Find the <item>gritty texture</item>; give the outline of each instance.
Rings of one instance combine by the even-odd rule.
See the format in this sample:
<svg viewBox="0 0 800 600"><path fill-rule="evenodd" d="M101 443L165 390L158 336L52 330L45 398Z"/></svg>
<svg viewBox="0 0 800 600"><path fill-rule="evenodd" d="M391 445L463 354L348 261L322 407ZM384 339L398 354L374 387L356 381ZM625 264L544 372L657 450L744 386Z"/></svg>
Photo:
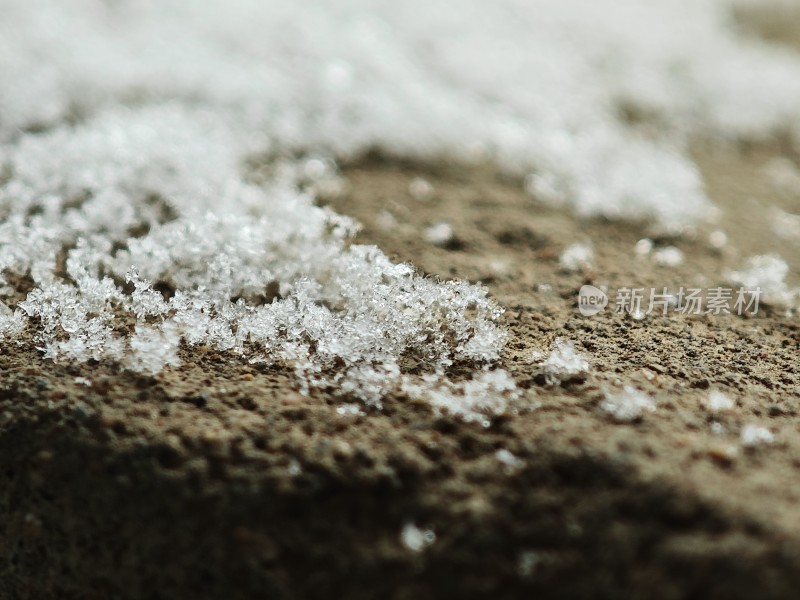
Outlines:
<svg viewBox="0 0 800 600"><path fill-rule="evenodd" d="M750 235L756 220L735 217L748 209L735 189L770 189L759 161L786 155L773 144L757 148L699 147L696 154L714 201L723 207L730 243L721 251L708 244L706 230L681 240L653 238L656 247L677 243L688 259L669 269L633 253L645 226L597 220L581 221L529 198L518 183L490 168L441 163L421 165L371 155L344 169L347 191L324 202L364 223L358 241L376 243L395 260L410 261L432 276L483 282L507 311L500 321L512 334L501 362L523 391L516 408L487 427L433 414L429 405L400 396L387 397L382 410L344 403L322 390L301 396L289 371L246 365L209 350L181 350L181 365L149 378L93 362L78 367L54 365L34 352L5 349L0 356L0 598L332 597L375 598L513 597L537 593L578 597L640 597L789 598L800 582L800 513L794 480L800 468L797 415L800 403L799 324L780 307L764 306L756 316L650 316L639 322L608 311L587 319L577 312L577 291L583 283L648 286L724 285L723 273L754 252L775 251L772 235ZM546 353L556 337L568 340L592 362L587 377L548 386L534 353ZM600 408L606 392L621 390L626 383L650 395L658 408L632 423L618 423ZM558 265L564 248L582 238L593 243L595 258L590 270L565 274ZM744 448L738 436L746 425L765 426L775 436L772 444ZM400 537L408 525L435 532L435 541L413 551ZM443 247L425 240L424 228L444 220L453 228L453 238ZM705 408L711 389L732 397L736 407L713 414ZM408 186L419 177L432 185L431 197L415 198ZM797 273L797 253L783 253ZM797 196L781 196L788 207L799 205Z"/></svg>
<svg viewBox="0 0 800 600"><path fill-rule="evenodd" d="M491 167L367 157L346 167L347 192L325 201L365 224L358 241L377 244L394 259L410 261L433 276L483 282L507 311L502 320L512 334L501 362L523 390L516 409L488 426L435 415L428 404L399 396L386 397L381 410L343 402L324 390L301 396L291 372L246 365L206 349L181 350L181 366L147 378L94 362L78 366L54 365L35 352L3 347L0 366L0 598L362 598L567 597L598 598L794 598L800 581L799 427L800 393L800 322L780 306L763 306L756 316L650 316L640 322L605 311L589 319L577 313L577 291L584 283L640 286L723 285L725 274L753 254L780 253L795 275L800 271L798 240L774 235L767 207L800 213L799 188L776 186L769 167L777 160L800 166L797 149L781 138L733 146L711 141L696 144L694 154L729 241L720 248L703 228L678 239L653 235L655 249L675 244L684 252L684 263L669 268L634 254L635 243L648 234L645 224L576 219L523 194L520 183ZM536 356L546 355L556 337L568 340L592 362L587 377L549 386ZM618 392L627 384L651 396L657 409L630 423L618 423L600 408L607 392ZM558 257L575 241L592 243L593 265L573 273L562 273ZM761 18L756 29L786 44L798 45L796 21ZM745 447L739 436L754 426L770 431L772 442ZM441 246L424 239L425 228L447 222L453 235ZM404 545L403 531L435 532L432 543ZM709 410L711 392L728 395L734 406Z"/></svg>

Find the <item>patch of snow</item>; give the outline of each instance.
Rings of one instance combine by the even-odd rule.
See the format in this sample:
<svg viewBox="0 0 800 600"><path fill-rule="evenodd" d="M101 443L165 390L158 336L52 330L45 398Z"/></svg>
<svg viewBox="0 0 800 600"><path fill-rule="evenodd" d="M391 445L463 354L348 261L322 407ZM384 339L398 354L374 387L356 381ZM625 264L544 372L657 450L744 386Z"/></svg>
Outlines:
<svg viewBox="0 0 800 600"><path fill-rule="evenodd" d="M740 440L743 446L751 448L764 445L768 445L774 442L774 436L767 428L753 424L747 424L742 429L740 436Z"/></svg>
<svg viewBox="0 0 800 600"><path fill-rule="evenodd" d="M415 199L419 201L428 201L433 197L434 191L433 185L426 179L419 177L414 177L409 184L409 194Z"/></svg>
<svg viewBox="0 0 800 600"><path fill-rule="evenodd" d="M709 243L711 247L718 250L723 248L727 245L728 237L726 233L720 230L713 230L709 235Z"/></svg>
<svg viewBox="0 0 800 600"><path fill-rule="evenodd" d="M297 375L298 387L335 386L346 396L375 405L388 389L411 389L455 413L473 417L497 411L516 393L502 371L482 372L463 384L453 384L440 374L457 360L486 365L498 359L506 334L495 324L501 312L478 285L428 280L372 247L352 243L358 224L317 204L314 194L337 189L336 166L373 150L412 159L493 160L543 201L571 206L579 215L653 219L670 231L707 216L710 206L686 141L706 132L734 139L791 129L800 115L800 58L765 43L742 40L730 24L728 1L552 0L445 3L349 0L343 3L235 0L223 4L211 1L99 2L92 0L0 0L0 302L0 342L13 343L27 327L45 356L58 361L112 361L148 375L177 364L179 347L203 345L253 363L289 365ZM404 375L397 364L409 355L437 375L429 381ZM11 311L10 300L18 291L3 276L29 277L35 287ZM433 243L447 243L453 233L447 224L431 231ZM422 198L431 190L418 181L409 192ZM136 320L131 333L119 326L121 318ZM633 122L644 114L648 132Z"/></svg>
<svg viewBox="0 0 800 600"><path fill-rule="evenodd" d="M553 343L551 353L541 364L542 371L547 384L554 385L580 377L586 376L591 368L586 355L577 351L571 341L558 337Z"/></svg>
<svg viewBox="0 0 800 600"><path fill-rule="evenodd" d="M444 246L451 242L454 238L454 232L451 225L445 222L441 222L430 226L424 230L424 237L426 241L438 246Z"/></svg>
<svg viewBox="0 0 800 600"><path fill-rule="evenodd" d="M666 246L655 251L652 256L654 262L659 266L674 267L678 266L684 262L684 255L681 250L674 246Z"/></svg>
<svg viewBox="0 0 800 600"><path fill-rule="evenodd" d="M424 530L409 522L404 525L400 534L400 540L402 545L407 549L415 553L419 553L435 542L436 538L435 532L430 529Z"/></svg>
<svg viewBox="0 0 800 600"><path fill-rule="evenodd" d="M648 238L644 238L637 241L635 245L634 250L635 254L640 257L649 255L653 251L654 244L652 240Z"/></svg>
<svg viewBox="0 0 800 600"><path fill-rule="evenodd" d="M785 240L795 242L800 242L800 215L786 212L776 207L770 207L770 215L771 227L774 234ZM798 184L797 189L800 190L800 184Z"/></svg>
<svg viewBox="0 0 800 600"><path fill-rule="evenodd" d="M559 257L559 265L562 270L566 272L571 273L582 271L591 268L594 258L594 252L591 245L582 243L575 243L566 248Z"/></svg>
<svg viewBox="0 0 800 600"><path fill-rule="evenodd" d="M508 474L513 474L526 465L524 461L505 449L500 449L495 452L496 459L504 466L504 471Z"/></svg>
<svg viewBox="0 0 800 600"><path fill-rule="evenodd" d="M601 409L608 413L616 420L622 422L629 422L634 421L640 418L647 412L655 412L656 406L651 397L631 386L625 386L623 390L618 392L606 393L604 398L600 405Z"/></svg>
<svg viewBox="0 0 800 600"><path fill-rule="evenodd" d="M726 275L728 279L748 290L754 292L760 289L761 295L760 300L766 302L782 305L791 306L798 295L798 290L790 290L785 280L789 271L788 265L782 258L776 255L757 255L749 258L741 271L729 271Z"/></svg>
<svg viewBox="0 0 800 600"><path fill-rule="evenodd" d="M491 417L505 413L511 402L520 398L521 394L512 378L503 370L483 371L466 381L455 383L433 375L424 376L420 382L407 377L401 378L400 389L410 397L427 401L437 412L457 416L468 422L480 422L485 428L491 424Z"/></svg>
<svg viewBox="0 0 800 600"><path fill-rule="evenodd" d="M708 410L713 413L728 411L735 409L735 402L727 395L717 390L712 390L705 401L705 405Z"/></svg>

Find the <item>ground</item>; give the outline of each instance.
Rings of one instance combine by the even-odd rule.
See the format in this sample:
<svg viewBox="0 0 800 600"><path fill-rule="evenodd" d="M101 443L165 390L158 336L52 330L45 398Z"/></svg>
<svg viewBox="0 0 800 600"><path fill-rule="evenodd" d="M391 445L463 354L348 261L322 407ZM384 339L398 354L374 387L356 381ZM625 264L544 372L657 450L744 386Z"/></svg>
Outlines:
<svg viewBox="0 0 800 600"><path fill-rule="evenodd" d="M754 217L753 201L797 207L800 194L776 191L767 167L774 158L793 159L777 143L742 147L698 144L696 155L720 214L729 242L721 251L708 243L709 227L676 239L654 237L656 247L676 243L687 256L683 264L666 268L634 253L635 242L649 234L647 224L578 219L529 197L520 182L487 165L406 162L372 155L344 168L345 192L322 200L365 225L356 242L377 244L395 260L411 262L430 276L482 282L506 311L501 321L511 335L501 362L523 391L512 412L486 426L435 414L427 404L391 396L381 409L348 410L323 392L301 397L290 374L264 370L212 352L184 352L183 365L149 379L105 365L55 366L33 352L4 351L0 356L0 470L4 493L0 502L0 598L216 597L328 597L333 589L343 597L458 597L487 594L506 598L536 592L582 597L685 597L687 591L718 597L791 597L800 573L800 513L795 479L800 469L798 426L800 323L779 306L762 306L757 315L650 316L640 321L608 311L586 318L577 311L577 291L584 283L648 287L725 285L724 273L752 254L781 251L797 274L797 251ZM546 352L558 336L572 341L592 362L588 377L547 386L533 352ZM605 392L630 383L655 398L656 410L631 423L618 423L599 407ZM593 243L594 267L566 274L559 265L560 253L575 240ZM740 428L751 423L770 429L774 443L746 450L739 441ZM443 248L427 242L421 231L442 220L452 225L455 238ZM733 397L736 408L713 416L703 405L712 389ZM431 183L432 197L417 201L408 190L418 177ZM436 537L412 548L400 535L408 527ZM500 461L497 450L508 450L517 460Z"/></svg>
<svg viewBox="0 0 800 600"><path fill-rule="evenodd" d="M345 597L349 598L544 597L739 598L794 598L800 579L800 436L800 321L779 305L763 305L756 315L649 316L639 321L607 311L585 318L577 310L577 292L583 284L638 287L726 286L726 270L739 268L749 255L777 252L800 274L798 241L774 235L767 206L798 213L800 189L776 185L775 164L800 164L797 149L779 137L760 143L735 145L699 140L694 150L711 198L721 208L719 222L675 238L663 237L642 223L581 220L526 195L523 184L490 165L451 164L444 160L415 163L373 154L343 167L344 193L320 200L365 225L356 242L376 244L397 261L408 261L430 276L482 282L506 311L501 321L511 335L499 366L508 370L523 392L510 413L485 426L435 414L427 404L399 396L386 398L382 410L344 406L321 390L302 397L291 374L262 369L211 351L183 351L183 366L144 378L104 364L54 365L35 353L3 348L0 364L0 598ZM534 352L546 352L558 336L569 340L591 360L589 375L560 385L547 385ZM599 407L605 394L630 384L652 396L657 409L632 422L619 423ZM633 252L637 241L649 235L658 248L675 243L686 255L683 264L667 268ZM559 267L559 255L574 241L592 242L596 256L592 267L568 274ZM798 28L760 17L756 29L774 39L796 44ZM746 449L738 436L747 423L766 427L775 441ZM439 222L449 222L456 237L442 248L425 240L423 230ZM715 389L736 401L732 409L713 415L703 404ZM430 183L434 193L426 200L413 199L408 186L419 177ZM708 239L715 228L727 232L727 244L718 249Z"/></svg>

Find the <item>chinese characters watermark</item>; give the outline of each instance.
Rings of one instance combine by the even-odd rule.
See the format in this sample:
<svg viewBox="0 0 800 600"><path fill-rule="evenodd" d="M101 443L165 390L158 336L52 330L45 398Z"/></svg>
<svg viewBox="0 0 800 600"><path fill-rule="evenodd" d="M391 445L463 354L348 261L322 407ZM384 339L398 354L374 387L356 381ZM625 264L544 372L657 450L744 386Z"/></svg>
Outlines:
<svg viewBox="0 0 800 600"><path fill-rule="evenodd" d="M667 288L636 288L622 287L617 289L612 305L614 313L640 318L653 314L664 316L670 313L689 315L700 315L757 314L762 291L760 287L750 288L741 287L737 289L718 286L711 288L687 288L681 287L676 291L672 291ZM608 292L592 285L583 285L578 294L578 308L583 316L592 316L604 310L610 302Z"/></svg>

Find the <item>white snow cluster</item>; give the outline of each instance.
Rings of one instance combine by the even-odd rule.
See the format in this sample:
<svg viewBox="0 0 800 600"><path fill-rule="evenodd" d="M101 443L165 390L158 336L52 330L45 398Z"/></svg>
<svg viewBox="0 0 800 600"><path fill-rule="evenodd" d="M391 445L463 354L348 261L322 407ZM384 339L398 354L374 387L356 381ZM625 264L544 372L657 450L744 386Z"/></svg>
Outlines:
<svg viewBox="0 0 800 600"><path fill-rule="evenodd" d="M653 412L657 409L654 401L646 394L631 386L625 386L623 390L618 392L606 393L604 400L600 404L601 409L608 413L616 420L622 422L629 422L634 421L642 417L645 412Z"/></svg>
<svg viewBox="0 0 800 600"><path fill-rule="evenodd" d="M734 400L732 399L726 394L717 390L712 390L705 401L704 404L707 410L712 413L724 412L732 410L736 407Z"/></svg>
<svg viewBox="0 0 800 600"><path fill-rule="evenodd" d="M565 249L559 257L559 266L564 272L573 273L591 268L595 257L591 244L579 243L574 243Z"/></svg>
<svg viewBox="0 0 800 600"><path fill-rule="evenodd" d="M415 553L421 552L436 541L436 537L435 532L431 529L421 529L413 523L409 522L404 525L400 534L400 540L402 545L407 549Z"/></svg>
<svg viewBox="0 0 800 600"><path fill-rule="evenodd" d="M572 342L558 337L553 343L551 352L540 365L547 385L554 385L580 377L584 376L591 370L587 357L576 350Z"/></svg>
<svg viewBox="0 0 800 600"><path fill-rule="evenodd" d="M6 347L28 327L45 355L58 361L110 360L148 374L179 362L181 346L204 345L251 360L291 365L303 386L333 385L344 395L375 403L393 384L410 391L420 384L401 373L402 360L410 359L438 374L455 361L491 362L499 356L505 334L493 323L500 311L477 286L420 278L410 266L392 264L378 249L349 243L357 224L315 204L312 190L335 175L337 165L373 148L395 155L495 161L511 173L528 176L527 186L542 199L573 206L580 214L655 218L668 228L702 216L709 205L685 145L689 134L760 135L796 122L800 104L800 61L787 51L739 38L729 24L726 1L555 0L482 2L351 0L336 2L273 0L196 1L0 0L0 342ZM430 383L423 394L457 413L493 412L501 400L485 398L489 392L511 397L515 391L502 372L490 371L462 384ZM643 118L647 127L630 124L625 116Z"/></svg>
<svg viewBox="0 0 800 600"><path fill-rule="evenodd" d="M742 429L740 436L740 440L743 446L750 448L754 448L759 446L772 444L774 441L774 435L765 427L754 424L746 424Z"/></svg>
<svg viewBox="0 0 800 600"><path fill-rule="evenodd" d="M754 291L761 289L760 301L787 306L792 306L800 294L800 290L791 290L785 279L790 271L786 262L779 256L771 254L753 256L748 259L743 269L739 271L731 271L725 274L727 278L747 290Z"/></svg>

